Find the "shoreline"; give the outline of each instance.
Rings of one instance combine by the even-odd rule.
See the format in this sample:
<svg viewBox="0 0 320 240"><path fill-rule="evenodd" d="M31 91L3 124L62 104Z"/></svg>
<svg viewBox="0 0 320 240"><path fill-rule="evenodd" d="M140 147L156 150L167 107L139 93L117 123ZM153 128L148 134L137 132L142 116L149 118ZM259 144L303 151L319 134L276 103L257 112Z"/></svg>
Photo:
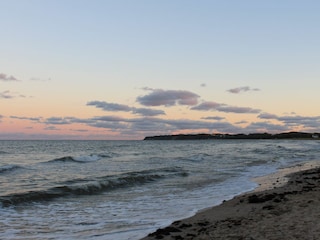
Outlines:
<svg viewBox="0 0 320 240"><path fill-rule="evenodd" d="M158 229L157 231L143 238L143 240L160 239L233 239L316 239L320 234L320 221L319 223L320 210L319 206L320 202L320 161L313 161L291 167L278 170L276 173L253 179L260 185L255 190L236 196L232 199L210 208L203 209L193 216L185 219L173 222L170 226Z"/></svg>

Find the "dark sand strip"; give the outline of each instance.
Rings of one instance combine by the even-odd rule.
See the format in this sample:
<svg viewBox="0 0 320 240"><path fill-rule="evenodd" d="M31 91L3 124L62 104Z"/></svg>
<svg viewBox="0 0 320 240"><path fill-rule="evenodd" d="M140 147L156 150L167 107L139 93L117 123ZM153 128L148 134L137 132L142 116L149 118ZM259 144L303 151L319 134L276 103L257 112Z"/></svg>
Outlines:
<svg viewBox="0 0 320 240"><path fill-rule="evenodd" d="M313 240L320 239L320 167L293 173L287 176L289 180L284 186L273 185L276 188L258 192L253 192L235 197L231 200L223 202L221 205L203 211L190 218L175 222L166 228L160 229L144 238L144 240L151 239L212 239L235 240L288 240L292 239L307 240ZM279 182L280 178L274 179Z"/></svg>

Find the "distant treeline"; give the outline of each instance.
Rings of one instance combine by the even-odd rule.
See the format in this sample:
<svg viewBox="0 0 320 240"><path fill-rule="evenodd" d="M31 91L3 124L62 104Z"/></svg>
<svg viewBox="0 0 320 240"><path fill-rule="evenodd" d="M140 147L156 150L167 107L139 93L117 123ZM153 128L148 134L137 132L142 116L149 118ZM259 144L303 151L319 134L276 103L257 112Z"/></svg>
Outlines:
<svg viewBox="0 0 320 240"><path fill-rule="evenodd" d="M320 133L315 133L293 132L287 132L285 133L272 134L266 133L262 133L240 134L187 134L170 135L148 136L143 139L145 140L193 140L216 139L319 139L320 135Z"/></svg>

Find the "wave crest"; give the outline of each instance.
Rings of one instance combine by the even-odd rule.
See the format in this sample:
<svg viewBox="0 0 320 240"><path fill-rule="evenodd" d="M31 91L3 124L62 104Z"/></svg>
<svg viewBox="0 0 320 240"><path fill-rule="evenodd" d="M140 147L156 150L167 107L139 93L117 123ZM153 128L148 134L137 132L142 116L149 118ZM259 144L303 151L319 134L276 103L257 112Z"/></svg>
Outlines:
<svg viewBox="0 0 320 240"><path fill-rule="evenodd" d="M163 178L174 177L183 177L188 176L186 172L179 169L158 169L154 170L148 170L137 172L132 172L118 175L84 179L76 179L61 183L61 186L57 186L52 188L36 191L31 191L23 193L7 195L0 197L0 202L4 207L26 203L52 200L59 197L66 197L72 195L90 195L99 194L116 189L130 187L150 183Z"/></svg>
<svg viewBox="0 0 320 240"><path fill-rule="evenodd" d="M5 173L13 171L17 169L23 168L17 165L2 165L4 166L0 166L0 174L3 173Z"/></svg>
<svg viewBox="0 0 320 240"><path fill-rule="evenodd" d="M89 154L91 155L73 156L66 156L59 158L54 159L49 161L50 162L72 162L83 163L94 162L99 160L103 158L110 158L113 156L106 154Z"/></svg>

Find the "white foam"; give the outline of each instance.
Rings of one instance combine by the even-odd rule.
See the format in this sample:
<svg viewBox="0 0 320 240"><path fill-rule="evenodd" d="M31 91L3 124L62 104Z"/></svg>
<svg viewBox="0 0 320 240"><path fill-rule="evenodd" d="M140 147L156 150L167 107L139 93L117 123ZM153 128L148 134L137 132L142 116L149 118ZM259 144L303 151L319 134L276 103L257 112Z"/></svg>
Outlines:
<svg viewBox="0 0 320 240"><path fill-rule="evenodd" d="M291 166L284 168L282 168L275 172L271 174L265 175L258 177L254 178L253 180L259 184L259 187L254 190L256 191L262 191L270 189L277 187L280 187L284 185L288 182L289 178L287 176L290 174L301 171L317 167L320 167L320 161L309 161L311 162L307 162Z"/></svg>

